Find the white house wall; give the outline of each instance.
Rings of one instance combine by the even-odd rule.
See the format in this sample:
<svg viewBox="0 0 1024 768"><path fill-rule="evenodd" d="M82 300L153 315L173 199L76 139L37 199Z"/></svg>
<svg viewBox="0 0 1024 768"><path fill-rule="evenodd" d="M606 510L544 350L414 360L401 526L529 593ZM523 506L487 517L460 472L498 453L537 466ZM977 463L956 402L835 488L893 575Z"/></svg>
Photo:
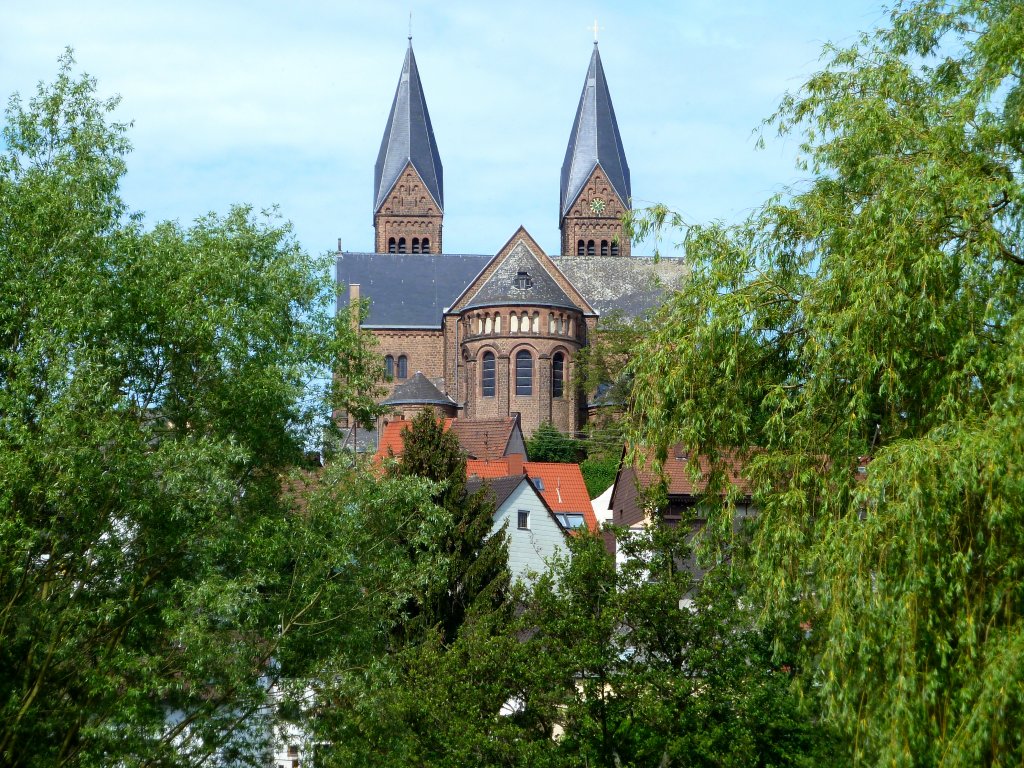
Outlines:
<svg viewBox="0 0 1024 768"><path fill-rule="evenodd" d="M509 553L509 567L513 579L526 580L529 573L542 573L546 567L545 560L564 549L564 534L532 487L524 482L513 492L495 514L493 532L506 525ZM521 509L530 511L530 526L528 530L518 529L518 513Z"/></svg>

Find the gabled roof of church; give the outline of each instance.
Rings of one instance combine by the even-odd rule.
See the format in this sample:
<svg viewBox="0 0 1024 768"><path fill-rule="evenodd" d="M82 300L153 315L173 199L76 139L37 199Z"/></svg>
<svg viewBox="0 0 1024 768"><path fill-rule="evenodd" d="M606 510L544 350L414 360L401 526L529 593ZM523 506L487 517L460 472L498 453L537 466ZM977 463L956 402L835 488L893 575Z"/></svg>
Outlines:
<svg viewBox="0 0 1024 768"><path fill-rule="evenodd" d="M616 193L627 206L631 196L630 175L596 41L592 55L561 172L561 217L566 215L596 167L600 164Z"/></svg>
<svg viewBox="0 0 1024 768"><path fill-rule="evenodd" d="M566 293L543 267L521 240L505 260L501 262L490 276L469 300L464 309L485 306L520 305L524 304L577 309L575 305Z"/></svg>
<svg viewBox="0 0 1024 768"><path fill-rule="evenodd" d="M584 295L577 290L524 227L520 226L508 241L456 298L448 310L457 313L473 307L527 304L578 309L586 314L596 313Z"/></svg>
<svg viewBox="0 0 1024 768"><path fill-rule="evenodd" d="M408 48L375 167L374 214L379 210L408 164L412 164L439 208L443 212L443 171L410 39Z"/></svg>
<svg viewBox="0 0 1024 768"><path fill-rule="evenodd" d="M391 395L381 403L385 405L428 405L455 406L456 404L449 396L443 393L421 372L417 371L411 378L396 385Z"/></svg>

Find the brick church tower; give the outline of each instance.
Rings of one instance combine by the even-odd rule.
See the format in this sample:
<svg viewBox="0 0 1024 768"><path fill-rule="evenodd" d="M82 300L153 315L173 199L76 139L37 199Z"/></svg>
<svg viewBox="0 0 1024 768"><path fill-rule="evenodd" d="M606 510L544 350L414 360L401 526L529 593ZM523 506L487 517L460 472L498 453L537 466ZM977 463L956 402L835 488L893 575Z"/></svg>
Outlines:
<svg viewBox="0 0 1024 768"><path fill-rule="evenodd" d="M443 191L443 171L410 39L409 44L375 167L374 207L375 251L379 253L442 253Z"/></svg>
<svg viewBox="0 0 1024 768"><path fill-rule="evenodd" d="M561 248L563 256L630 256L630 243L624 232L621 218L630 208L630 175L596 40L561 172L560 216Z"/></svg>

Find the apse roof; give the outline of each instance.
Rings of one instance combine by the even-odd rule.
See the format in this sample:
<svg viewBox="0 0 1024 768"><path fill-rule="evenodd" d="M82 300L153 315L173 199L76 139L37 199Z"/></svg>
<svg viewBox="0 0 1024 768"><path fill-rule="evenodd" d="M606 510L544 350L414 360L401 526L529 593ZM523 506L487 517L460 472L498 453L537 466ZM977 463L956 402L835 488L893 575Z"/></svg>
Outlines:
<svg viewBox="0 0 1024 768"><path fill-rule="evenodd" d="M410 41L375 167L374 212L378 211L407 165L411 163L423 181L438 207L443 211L443 171L410 39Z"/></svg>
<svg viewBox="0 0 1024 768"><path fill-rule="evenodd" d="M591 59L561 171L561 217L567 213L596 167L600 165L618 196L627 206L631 196L630 175L596 41Z"/></svg>

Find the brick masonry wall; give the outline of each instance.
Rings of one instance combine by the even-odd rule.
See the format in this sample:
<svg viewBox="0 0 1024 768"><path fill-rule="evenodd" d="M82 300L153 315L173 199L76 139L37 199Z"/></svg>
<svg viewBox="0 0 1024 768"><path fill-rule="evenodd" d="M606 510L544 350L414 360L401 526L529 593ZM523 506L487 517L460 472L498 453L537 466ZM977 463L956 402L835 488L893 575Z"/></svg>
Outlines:
<svg viewBox="0 0 1024 768"><path fill-rule="evenodd" d="M388 239L406 238L406 253L412 253L412 238L430 238L430 253L442 253L442 233L443 213L435 203L419 175L410 163L404 171L374 217L375 235L375 250L379 253L388 252Z"/></svg>
<svg viewBox="0 0 1024 768"><path fill-rule="evenodd" d="M578 241L583 240L585 244L592 239L595 243L594 254L583 254L596 256L609 255L611 241L618 241L620 256L628 257L631 253L630 241L625 237L621 218L628 210L626 202L621 200L613 189L602 169L598 167L594 171L568 213L563 218L561 224L562 237L561 246L563 256L578 255ZM598 215L591 204L599 198L605 206ZM609 253L601 253L601 240L609 242Z"/></svg>
<svg viewBox="0 0 1024 768"><path fill-rule="evenodd" d="M397 359L404 354L408 359L407 378L411 378L417 371L421 371L424 375L433 380L444 378L444 339L441 331L414 329L373 329L372 333L379 345L379 353L382 358L390 353L396 360L395 372L397 377ZM400 380L396 378L392 381L386 383L387 392L385 398L390 395Z"/></svg>
<svg viewBox="0 0 1024 768"><path fill-rule="evenodd" d="M468 418L494 418L520 412L523 435L530 436L543 421L550 421L563 432L574 433L579 427L579 406L574 367L575 359L586 333L586 323L581 313L526 305L469 311L462 317L460 326L461 350L460 392L466 405L464 416ZM532 391L530 395L516 395L515 359L520 350L529 351L533 364ZM482 389L482 359L486 351L495 354L495 396L484 397ZM554 398L552 391L552 357L559 352L564 355L563 396ZM522 317L525 312L529 322L527 331L522 330ZM515 325L511 320L513 313L517 319Z"/></svg>

